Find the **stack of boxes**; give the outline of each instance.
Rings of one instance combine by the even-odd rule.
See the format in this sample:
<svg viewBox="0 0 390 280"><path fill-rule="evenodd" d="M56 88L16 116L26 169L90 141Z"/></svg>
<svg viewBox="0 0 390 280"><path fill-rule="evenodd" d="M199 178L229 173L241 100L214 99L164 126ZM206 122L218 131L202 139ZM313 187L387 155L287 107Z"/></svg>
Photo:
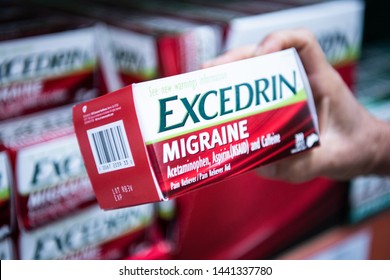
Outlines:
<svg viewBox="0 0 390 280"><path fill-rule="evenodd" d="M111 55L115 63L122 85L128 85L132 83L163 77L170 76L198 69L204 61L211 59L221 52L221 29L215 24L203 24L198 22L182 19L178 17L145 12L126 6L118 6L108 1L98 1L91 4L87 1L61 1L54 3L41 1L48 5L69 13L76 14L108 24Z"/></svg>
<svg viewBox="0 0 390 280"><path fill-rule="evenodd" d="M4 177L3 182L5 187L12 184L12 190L15 213L17 218L17 230L14 234L18 257L22 259L52 259L56 258L99 259L118 259L131 255L131 248L145 241L154 219L155 210L153 205L123 209L106 213L99 208L82 160L73 129L71 111L71 106L65 106L5 121L0 124L1 136L5 150L2 155L4 171L12 170L12 181ZM6 168L6 155L9 155L10 168ZM7 171L1 173L7 176ZM10 193L5 190L4 194Z"/></svg>
<svg viewBox="0 0 390 280"><path fill-rule="evenodd" d="M99 95L103 92L104 84L103 79L99 79L99 61L96 43L96 27L93 21L76 17L72 17L59 13L51 13L45 9L30 10L33 15L24 10L30 9L22 6L10 6L4 8L3 12L19 9L22 15L13 21L0 23L2 28L0 46L1 59L0 78L0 120L6 119L82 100L86 100Z"/></svg>
<svg viewBox="0 0 390 280"><path fill-rule="evenodd" d="M136 253L141 243L150 242L149 237L155 214L155 209L153 205L110 212L103 212L98 206L74 135L71 112L72 104L104 94L113 84L105 76L107 58L102 58L103 46L99 44L98 35L102 37L105 31L104 27L92 20L27 6L10 4L1 12L21 15L3 23L0 45L0 74L1 121L0 125L1 157L1 191L2 223L1 227L2 257L7 258L36 259L68 258L87 259L113 259L124 258ZM37 27L45 22L44 28Z"/></svg>
<svg viewBox="0 0 390 280"><path fill-rule="evenodd" d="M386 63L381 63L390 59L389 51L390 45L387 41L382 43L377 43L368 47L363 54L358 73L359 77L356 89L356 94L359 101L376 117L386 121L390 121L390 66ZM359 222L386 209L390 206L390 176L361 176L351 181L350 188L350 198L349 196L350 205L349 220L352 222Z"/></svg>
<svg viewBox="0 0 390 280"><path fill-rule="evenodd" d="M4 147L0 146L0 211L0 216L1 220L0 227L0 259L15 259L15 251L14 244L12 240L12 234L14 227L15 220L15 216L12 210L13 208L11 204L11 192L12 180L9 156Z"/></svg>
<svg viewBox="0 0 390 280"><path fill-rule="evenodd" d="M1 248L17 248L16 252L3 254L12 258L133 258L149 255L141 252L148 245L153 244L150 248L166 248L153 256L168 254L168 246L159 246L162 236L174 244L173 258L268 258L324 224L332 223L344 210L346 186L324 179L319 179L297 186L266 180L252 172L178 198L175 205L160 213L158 203L104 212L98 208L80 159L76 156L79 152L72 128L69 124L71 104L95 97L129 84L177 74L199 69L203 63L226 50L250 43L257 43L269 32L282 28L307 27L314 31L329 59L352 89L355 83L355 70L360 51L364 5L359 1L288 1L204 1L198 0L176 1L103 1L49 1L37 0L34 8L9 4L2 10L0 38L0 126L3 158L7 158L10 176L9 180L0 179L2 206L12 210L9 218L16 217L18 222L2 239ZM11 192L15 204L10 208L7 197ZM68 177L60 177L64 171L68 173ZM40 180L45 181L44 185L37 185ZM12 186L10 191L5 190L7 185ZM172 213L176 213L174 225ZM55 203L48 201L54 197ZM118 249L115 244L126 249Z"/></svg>

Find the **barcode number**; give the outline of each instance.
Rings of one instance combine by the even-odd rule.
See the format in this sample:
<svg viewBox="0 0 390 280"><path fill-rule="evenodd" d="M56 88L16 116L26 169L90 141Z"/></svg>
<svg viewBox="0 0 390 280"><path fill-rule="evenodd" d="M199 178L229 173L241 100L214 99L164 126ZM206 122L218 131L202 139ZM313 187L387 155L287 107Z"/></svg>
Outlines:
<svg viewBox="0 0 390 280"><path fill-rule="evenodd" d="M95 163L99 174L113 171L134 166L134 162L122 120L94 128L87 131L89 141L92 151Z"/></svg>

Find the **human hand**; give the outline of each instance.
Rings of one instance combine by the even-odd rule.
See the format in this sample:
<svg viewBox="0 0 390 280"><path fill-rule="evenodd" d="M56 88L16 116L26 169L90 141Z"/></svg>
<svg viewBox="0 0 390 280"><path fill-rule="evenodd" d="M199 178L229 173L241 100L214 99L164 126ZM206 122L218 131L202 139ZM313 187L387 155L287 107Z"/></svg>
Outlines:
<svg viewBox="0 0 390 280"><path fill-rule="evenodd" d="M297 51L301 59L308 77L312 90L319 120L320 134L320 146L307 152L295 155L259 168L258 172L261 176L292 182L299 182L306 181L315 177L322 176L340 180L346 180L358 175L373 173L383 174L390 173L389 163L390 159L384 158L383 153L389 154L390 130L388 125L372 117L357 101L338 73L327 61L315 37L310 31L302 29L273 32L258 45L250 45L229 51L204 65L208 67L294 47Z"/></svg>

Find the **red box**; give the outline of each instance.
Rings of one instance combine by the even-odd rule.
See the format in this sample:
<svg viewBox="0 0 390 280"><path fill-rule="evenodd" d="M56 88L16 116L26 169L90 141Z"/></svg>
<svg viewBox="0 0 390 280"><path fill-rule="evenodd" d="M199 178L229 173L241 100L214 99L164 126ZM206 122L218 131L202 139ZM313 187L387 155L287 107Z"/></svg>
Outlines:
<svg viewBox="0 0 390 280"><path fill-rule="evenodd" d="M319 144L317 119L309 85L298 56L294 48L269 55L236 62L172 77L136 84L93 100L76 105L73 109L75 129L85 164L100 206L105 209L110 209L169 199L199 188L245 172L256 167L311 148Z"/></svg>
<svg viewBox="0 0 390 280"><path fill-rule="evenodd" d="M101 72L99 52L100 42L96 39L97 34L102 34L101 29L95 25L96 21L79 17L66 15L57 12L44 9L32 8L28 6L11 5L1 12L15 12L15 17L0 23L1 32L0 37L0 120L6 119L50 108L96 97L106 92L106 85Z"/></svg>
<svg viewBox="0 0 390 280"><path fill-rule="evenodd" d="M220 53L222 36L222 30L216 25L205 24L181 18L138 11L132 8L119 7L112 3L100 3L94 2L93 4L77 1L59 1L45 4L70 13L79 15L106 23L109 27L111 49L109 54L115 61L123 86L133 83L182 73L199 69L202 63L214 57Z"/></svg>
<svg viewBox="0 0 390 280"><path fill-rule="evenodd" d="M249 44L257 44L268 34L276 30L296 28L307 28L314 33L327 57L328 61L337 69L349 86L353 88L356 78L356 66L360 53L363 30L364 2L360 1L319 1L302 0L290 1L286 0L274 1L258 1L254 0L240 1L236 0L224 1L190 0L186 3L175 1L163 4L159 1L135 1L129 2L119 1L116 5L124 7L130 7L155 13L194 20L211 25L215 24L221 27L224 33L221 51L235 48Z"/></svg>
<svg viewBox="0 0 390 280"><path fill-rule="evenodd" d="M0 123L0 138L9 156L10 168L13 180L9 181L12 186L12 193L18 224L22 229L28 230L39 227L66 216L96 202L96 198L87 175L74 132L72 120L72 106L66 106L5 121Z"/></svg>
<svg viewBox="0 0 390 280"><path fill-rule="evenodd" d="M13 231L14 225L14 218L11 203L12 205L11 193L12 179L10 162L8 154L4 147L0 143L0 239L9 235Z"/></svg>
<svg viewBox="0 0 390 280"><path fill-rule="evenodd" d="M328 60L342 76L346 83L353 89L356 81L356 69L357 62L360 56L363 34L364 12L364 2L359 0L351 1L347 1L315 1L309 5L309 1L294 1L290 3L298 6L277 11L250 16L242 18L238 18L231 23L229 32L224 46L226 50L232 49L249 44L257 44L262 40L270 33L278 30L300 28L306 28L313 32L320 44Z"/></svg>
<svg viewBox="0 0 390 280"><path fill-rule="evenodd" d="M138 247L145 241L150 242L148 232L154 221L154 209L152 204L110 211L104 211L100 209L98 205L93 205L79 212L67 217L30 231L20 231L17 240L17 250L20 259L48 260L53 259L121 259L130 256L134 251L138 252Z"/></svg>

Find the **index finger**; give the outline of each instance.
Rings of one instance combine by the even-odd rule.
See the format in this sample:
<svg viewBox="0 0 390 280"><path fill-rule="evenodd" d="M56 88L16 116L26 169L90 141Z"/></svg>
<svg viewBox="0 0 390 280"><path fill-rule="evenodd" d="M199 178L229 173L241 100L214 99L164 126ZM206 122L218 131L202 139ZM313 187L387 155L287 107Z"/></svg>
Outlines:
<svg viewBox="0 0 390 280"><path fill-rule="evenodd" d="M295 48L297 51L308 75L319 72L324 67L328 67L328 63L324 54L320 46L313 33L305 29L295 29L291 30L287 30L274 32L265 37L259 45L254 55L262 55L278 51L289 48Z"/></svg>

